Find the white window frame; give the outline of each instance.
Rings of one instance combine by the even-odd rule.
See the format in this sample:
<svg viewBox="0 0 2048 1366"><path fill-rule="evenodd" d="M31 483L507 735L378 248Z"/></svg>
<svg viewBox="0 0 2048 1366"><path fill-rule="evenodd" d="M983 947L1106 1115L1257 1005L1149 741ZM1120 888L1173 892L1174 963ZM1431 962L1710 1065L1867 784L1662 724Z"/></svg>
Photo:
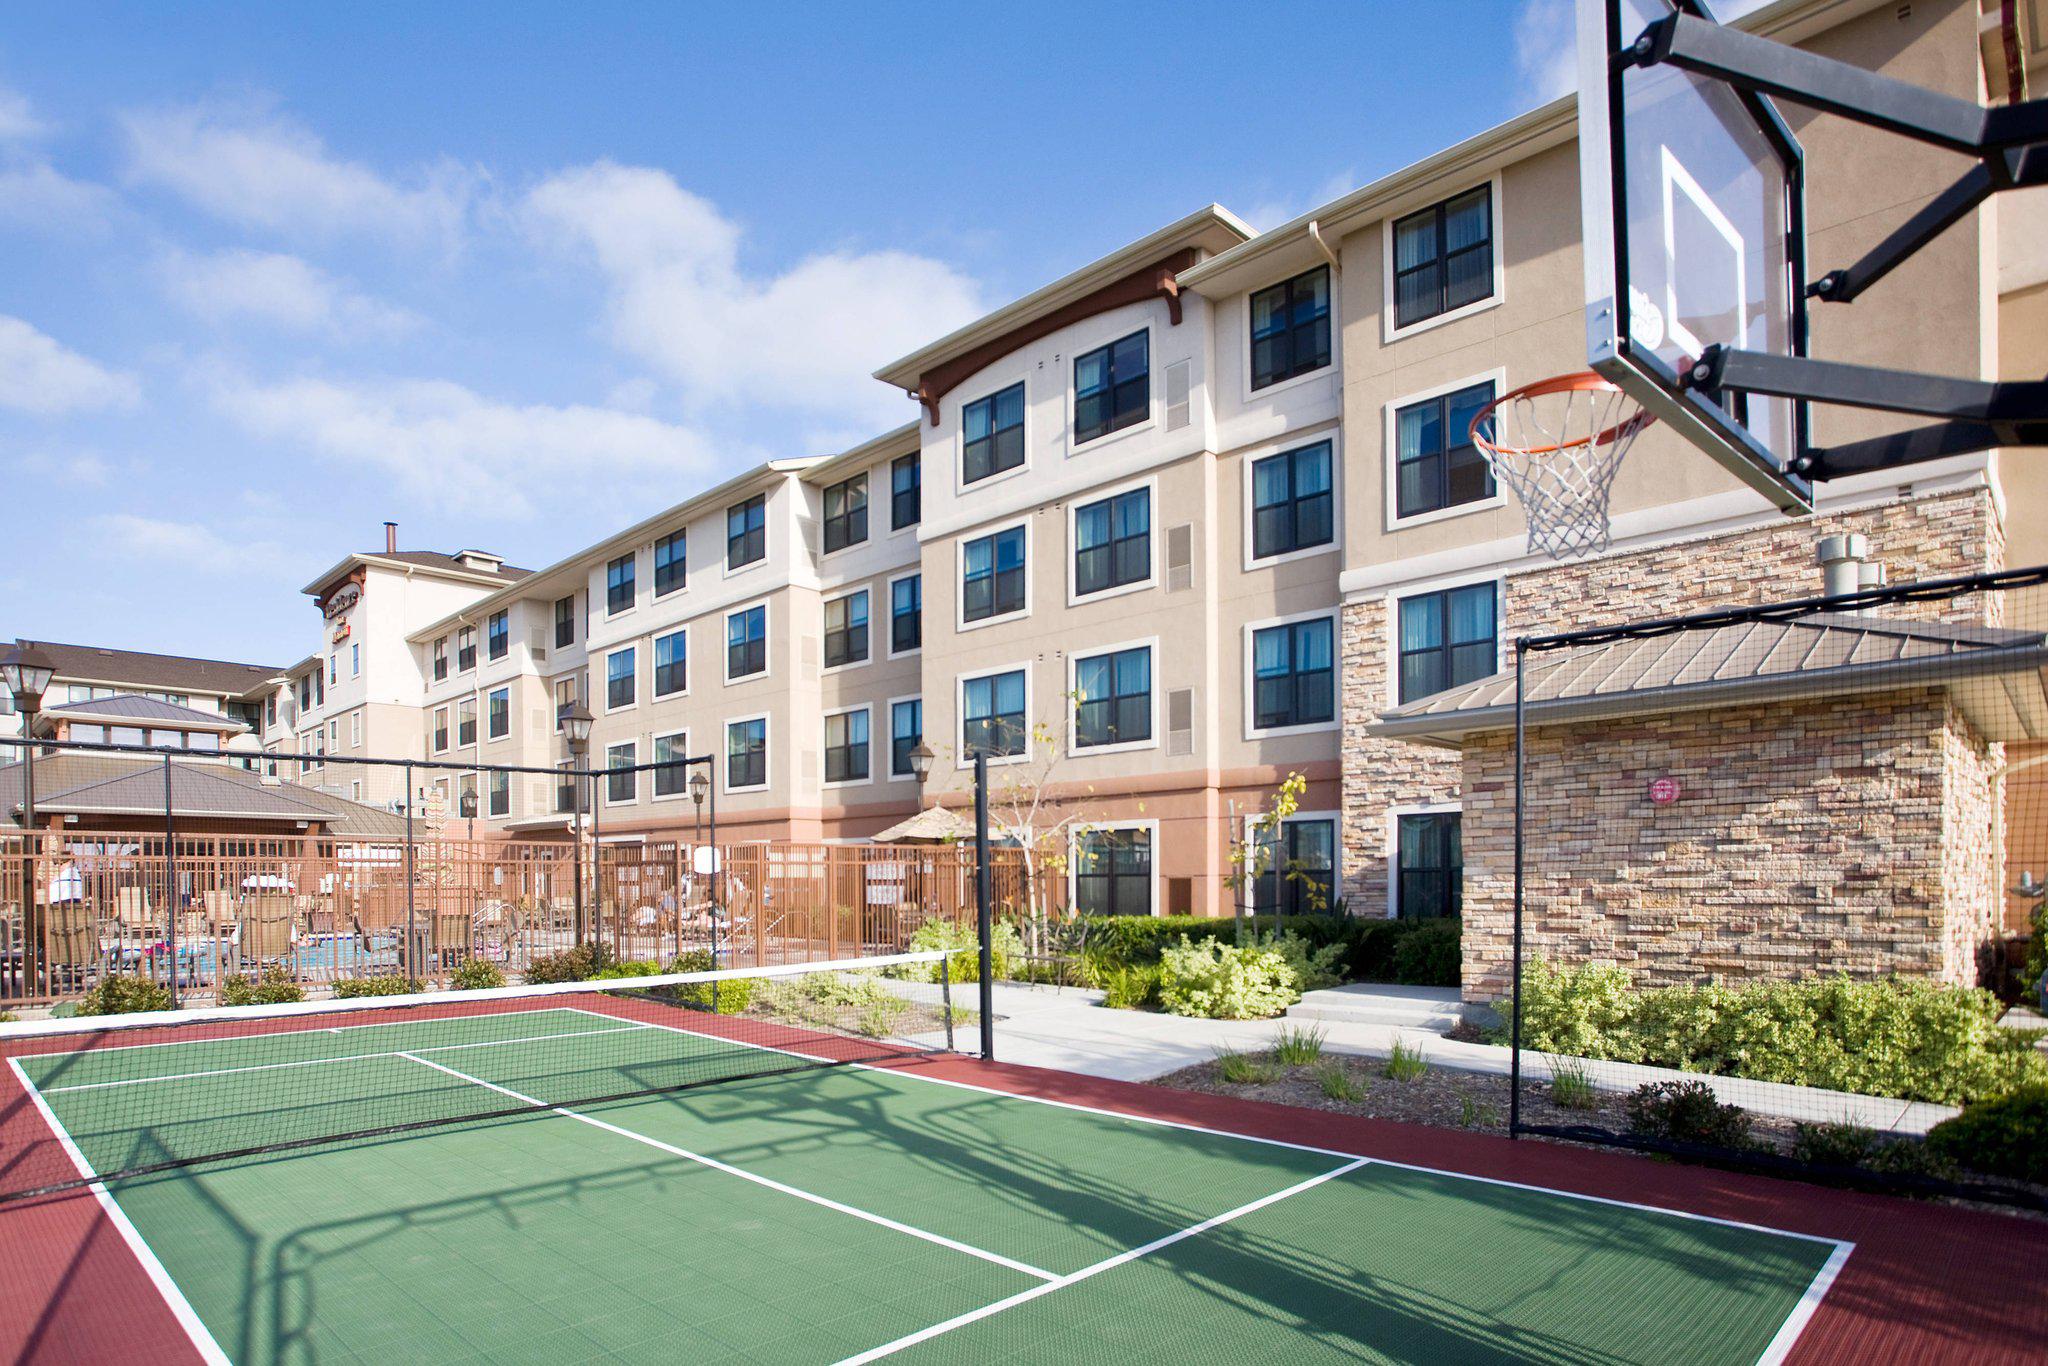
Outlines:
<svg viewBox="0 0 2048 1366"><path fill-rule="evenodd" d="M486 743L510 739L514 727L511 688L508 684L501 687L492 689L486 693L483 720L483 739ZM495 735L490 734L490 699L500 693L504 693L506 702L506 729L503 734Z"/></svg>
<svg viewBox="0 0 2048 1366"><path fill-rule="evenodd" d="M871 472L887 472L890 476L888 507L891 526L884 536L871 538L878 540L898 538L907 535L914 537L923 523L922 468L922 451L921 446L912 450L899 452L895 455L883 458L878 465L871 467ZM916 459L919 469L919 519L907 526L899 528L893 526L894 506L894 494L893 475L895 464L906 457Z"/></svg>
<svg viewBox="0 0 2048 1366"><path fill-rule="evenodd" d="M1502 177L1498 170L1483 180L1490 190L1490 220L1492 236L1493 280L1490 296L1403 327L1395 326L1394 230L1396 222L1460 196L1479 186L1470 182L1457 188L1432 192L1385 214L1379 226L1382 243L1382 341L1389 344L1500 306L1506 298Z"/></svg>
<svg viewBox="0 0 2048 1366"><path fill-rule="evenodd" d="M729 607L720 616L721 678L725 686L763 681L772 677L772 652L773 632L771 599L763 598ZM729 630L731 618L759 607L763 613L764 668L759 672L747 674L736 678L730 674L730 639Z"/></svg>
<svg viewBox="0 0 2048 1366"><path fill-rule="evenodd" d="M649 575L650 601L665 602L673 600L689 591L689 527L686 523L649 542ZM684 537L684 584L664 591L657 584L658 566L655 560L655 554L660 542L678 534ZM550 621L550 631L554 630L552 615Z"/></svg>
<svg viewBox="0 0 2048 1366"><path fill-rule="evenodd" d="M639 754L638 735L609 742L604 746L604 760L597 780L600 786L600 800L605 807L634 805L640 801L639 781L643 775L638 770L631 774L633 781L633 796L622 800L614 799L610 794L612 768L611 753L614 748L630 745L634 748L633 766L642 762Z"/></svg>
<svg viewBox="0 0 2048 1366"><path fill-rule="evenodd" d="M1155 818L1090 822L1069 831L1067 881L1068 906L1077 907L1077 888L1079 871L1078 844L1083 834L1134 830L1143 830L1149 833L1151 873L1148 892L1149 914L1155 918L1163 914L1161 899L1161 850L1160 821Z"/></svg>
<svg viewBox="0 0 2048 1366"><path fill-rule="evenodd" d="M921 655L923 651L923 601L921 587L919 608L920 622L919 646L898 652L893 647L893 591L896 584L905 579L922 577L921 567L915 567L887 577L884 587L887 606L888 645L884 655L886 660L893 660ZM1029 569L1027 548L1027 579ZM871 629L873 620L871 606ZM871 640L871 659L873 653Z"/></svg>
<svg viewBox="0 0 2048 1366"><path fill-rule="evenodd" d="M351 800L358 803L362 802L363 792L363 784L361 779L351 780Z"/></svg>
<svg viewBox="0 0 2048 1366"><path fill-rule="evenodd" d="M1239 297L1240 325L1238 329L1239 345L1240 404L1246 407L1266 402L1274 395L1341 374L1342 342L1340 273L1336 265L1322 260L1299 269L1291 270L1261 285L1249 288ZM1319 267L1329 270L1330 285L1330 361L1324 366L1262 388L1253 388L1253 368L1251 299L1255 293L1286 283Z"/></svg>
<svg viewBox="0 0 2048 1366"><path fill-rule="evenodd" d="M1344 895L1343 870L1344 855L1343 824L1343 812L1334 809L1298 811L1279 822L1282 827L1303 822L1329 822L1333 825L1332 882L1331 898L1333 903ZM1256 816L1246 816L1243 821L1243 838L1248 845L1253 837L1260 818ZM1255 913L1254 889L1247 886L1244 892L1246 914Z"/></svg>
<svg viewBox="0 0 2048 1366"><path fill-rule="evenodd" d="M1329 607L1247 622L1241 627L1240 676L1243 738L1248 741L1341 730L1343 720L1343 643L1341 606L1333 605ZM1327 722L1261 729L1254 725L1255 710L1254 637L1256 632L1276 627L1287 626L1316 619L1328 619L1332 622L1333 718Z"/></svg>
<svg viewBox="0 0 2048 1366"><path fill-rule="evenodd" d="M604 704L601 715L611 715L636 710L640 703L641 692L638 682L638 646L641 642L637 639L613 647L604 652L603 694ZM634 653L633 670L634 702L614 708L610 703L610 662L614 656L630 651Z"/></svg>
<svg viewBox="0 0 2048 1366"><path fill-rule="evenodd" d="M965 740L964 690L967 682L1020 671L1024 674L1025 685L1024 712L1026 731L1026 745L1022 754L1003 757L990 756L986 761L990 768L1027 763L1032 756L1034 723L1032 707L1034 692L1034 669L1032 660L1027 660L957 674L955 681L955 716L956 770L971 770L975 765Z"/></svg>
<svg viewBox="0 0 2048 1366"><path fill-rule="evenodd" d="M361 749L363 742L363 712L359 709L350 713L350 748L355 749Z"/></svg>
<svg viewBox="0 0 2048 1366"><path fill-rule="evenodd" d="M1150 431L1160 425L1163 400L1163 385L1153 382L1163 374L1157 348L1159 330L1148 309L1148 315L1139 327L1108 329L1108 334L1098 340L1061 348L1057 362L1065 368L1062 377L1065 404L1066 458L1071 459L1083 453L1092 454L1108 447L1118 439ZM1079 355L1110 347L1139 332L1146 333L1148 364L1148 402L1145 420L1083 441L1079 438L1076 423L1078 393L1074 369Z"/></svg>
<svg viewBox="0 0 2048 1366"><path fill-rule="evenodd" d="M650 701L663 701L688 697L692 690L692 677L694 673L694 651L690 636L688 623L678 625L673 631L662 631L649 637L650 685ZM659 664L655 656L655 647L660 640L675 635L682 635L684 639L684 663L685 685L680 689L665 693L657 691Z"/></svg>
<svg viewBox="0 0 2048 1366"><path fill-rule="evenodd" d="M634 612L640 605L638 547L620 554L608 557L598 566L598 572L605 574L604 599L606 606L604 617L606 621L619 619ZM610 608L609 566L620 559L631 560L633 567L633 593L627 605L615 611Z"/></svg>
<svg viewBox="0 0 2048 1366"><path fill-rule="evenodd" d="M836 558L878 539L875 535L874 466L836 480L831 485L818 485L818 541L820 562ZM834 550L823 549L826 522L825 495L830 488L865 479L867 499L865 506L867 514L867 529L860 540L852 541Z"/></svg>
<svg viewBox="0 0 2048 1366"><path fill-rule="evenodd" d="M874 760L874 718L872 704L864 704L828 710L823 713L820 724L820 762L821 789L830 790L867 786L876 781L876 768ZM860 779L833 781L824 780L824 724L834 716L849 715L857 712L866 714L868 719L868 777Z"/></svg>
<svg viewBox="0 0 2048 1366"><path fill-rule="evenodd" d="M1345 482L1345 457L1341 425L1333 423L1321 430L1308 428L1246 450L1239 458L1241 565L1245 573L1341 552L1343 542ZM1332 540L1321 545L1256 559L1253 465L1257 462L1326 442L1330 445L1332 472Z"/></svg>
<svg viewBox="0 0 2048 1366"><path fill-rule="evenodd" d="M1404 816L1450 814L1464 814L1461 799L1440 802L1407 804L1388 807L1383 814L1384 863L1386 871L1384 911L1383 919L1399 919L1399 820Z"/></svg>
<svg viewBox="0 0 2048 1366"><path fill-rule="evenodd" d="M957 537L955 543L954 599L956 632L967 632L1027 619L1031 616L1034 603L1033 581L1037 562L1032 528L1033 518L1027 513ZM996 615L972 622L966 621L964 615L965 591L965 547L970 542L994 537L1010 530L1023 529L1025 546L1024 583L1024 604L1021 610Z"/></svg>
<svg viewBox="0 0 2048 1366"><path fill-rule="evenodd" d="M896 706L901 703L916 701L922 704L923 698L921 692L887 698L883 704L883 715L885 723L889 728L889 733L884 739L884 747L889 766L882 780L886 782L915 781L915 772L896 772L893 767L894 750L893 717ZM921 736L919 742L928 744L928 738ZM871 745L873 739L871 722Z"/></svg>
<svg viewBox="0 0 2048 1366"><path fill-rule="evenodd" d="M766 566L773 561L775 550L773 531L776 502L775 489L745 496L722 506L717 514L721 540L721 577L728 578ZM763 500L763 553L760 558L739 566L731 565L730 558L729 513L734 508L757 497ZM822 545L822 527L819 540Z"/></svg>
<svg viewBox="0 0 2048 1366"><path fill-rule="evenodd" d="M432 753L448 753L453 744L454 735L452 706L445 704L433 709L430 719L430 738L439 739L446 737L447 742L434 744Z"/></svg>
<svg viewBox="0 0 2048 1366"><path fill-rule="evenodd" d="M772 760L772 721L768 713L752 713L725 718L720 728L720 746L716 756L721 787L729 795L768 791L773 787ZM730 730L734 725L757 721L763 724L764 782L736 787L730 784Z"/></svg>
<svg viewBox="0 0 2048 1366"><path fill-rule="evenodd" d="M1400 591L1389 591L1385 596L1383 647L1385 651L1383 710L1399 706L1400 674L1400 608L1403 601L1484 583L1493 584L1495 591L1495 650L1493 674L1504 670L1506 656L1505 579L1497 573L1481 572L1406 585Z"/></svg>
<svg viewBox="0 0 2048 1366"><path fill-rule="evenodd" d="M872 590L872 583L861 583L820 598L820 676L840 674L872 664L876 658L875 637L875 596ZM848 600L863 593L867 594L868 604L867 637L867 654L861 659L837 665L824 665L825 610L831 603Z"/></svg>
<svg viewBox="0 0 2048 1366"><path fill-rule="evenodd" d="M1501 366L1443 384L1410 393L1388 401L1383 407L1382 438L1383 529L1390 531L1477 513L1506 506L1507 498L1499 480L1495 478L1496 491L1493 497L1402 517L1398 513L1398 480L1397 415L1401 409L1435 399L1483 383L1493 383L1496 399L1507 392L1507 369Z"/></svg>
<svg viewBox="0 0 2048 1366"><path fill-rule="evenodd" d="M658 745L665 740L680 740L682 751L686 757L689 753L688 728L684 727L675 730L656 732L649 736L649 752L647 762L655 764ZM659 792L654 781L656 775L651 771L647 774L649 781L649 794L647 800L651 803L691 800L688 788L689 769L685 766L684 786L681 791L665 795Z"/></svg>
<svg viewBox="0 0 2048 1366"><path fill-rule="evenodd" d="M1074 758L1156 749L1160 745L1162 688L1159 669L1161 654L1158 636L1114 644L1071 649L1067 653L1065 696L1068 704L1065 742L1068 756ZM1141 741L1120 741L1106 745L1082 747L1078 743L1078 665L1081 661L1137 648L1149 649L1150 703L1150 737Z"/></svg>
<svg viewBox="0 0 2048 1366"><path fill-rule="evenodd" d="M1028 473L1033 468L1035 444L1034 388L1031 371L1027 370L1004 379L959 400L954 413L954 427L951 460L955 500ZM965 480L965 409L973 403L982 401L1020 383L1024 386L1023 427L1024 460L1019 466L970 483Z"/></svg>
<svg viewBox="0 0 2048 1366"><path fill-rule="evenodd" d="M351 678L361 677L360 642L351 643Z"/></svg>
<svg viewBox="0 0 2048 1366"><path fill-rule="evenodd" d="M1099 602L1156 588L1160 585L1160 559L1163 530L1157 476L1150 476L1068 498L1066 502L1066 600L1069 607ZM1077 519L1080 508L1113 499L1141 488L1147 492L1149 522L1147 576L1141 580L1084 594L1078 591L1078 547ZM1029 576L1029 547L1027 542L1027 581Z"/></svg>

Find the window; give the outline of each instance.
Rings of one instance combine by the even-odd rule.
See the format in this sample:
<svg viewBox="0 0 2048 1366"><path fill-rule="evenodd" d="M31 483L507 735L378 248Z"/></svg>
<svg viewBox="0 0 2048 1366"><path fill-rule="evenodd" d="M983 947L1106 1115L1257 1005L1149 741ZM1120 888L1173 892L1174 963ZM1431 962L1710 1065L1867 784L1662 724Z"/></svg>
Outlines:
<svg viewBox="0 0 2048 1366"><path fill-rule="evenodd" d="M329 656L328 682L332 684L339 683L339 651Z"/></svg>
<svg viewBox="0 0 2048 1366"><path fill-rule="evenodd" d="M728 723L726 785L729 790L767 785L766 718L756 718Z"/></svg>
<svg viewBox="0 0 2048 1366"><path fill-rule="evenodd" d="M608 654L606 661L606 710L615 710L634 705L636 701L636 652L634 647L626 647Z"/></svg>
<svg viewBox="0 0 2048 1366"><path fill-rule="evenodd" d="M891 465L891 530L900 530L918 523L921 519L921 459L919 454L914 453L897 458Z"/></svg>
<svg viewBox="0 0 2048 1366"><path fill-rule="evenodd" d="M1456 811L1398 816L1397 825L1396 915L1404 919L1460 915L1462 899L1461 815Z"/></svg>
<svg viewBox="0 0 2048 1366"><path fill-rule="evenodd" d="M1494 263L1491 188L1482 186L1395 222L1393 229L1393 276L1395 327L1406 327L1489 297L1493 290Z"/></svg>
<svg viewBox="0 0 2048 1366"><path fill-rule="evenodd" d="M827 488L824 493L824 553L829 553L867 541L868 478L865 472Z"/></svg>
<svg viewBox="0 0 2048 1366"><path fill-rule="evenodd" d="M829 783L864 782L870 777L870 734L869 713L866 708L827 715L824 719L825 781Z"/></svg>
<svg viewBox="0 0 2048 1366"><path fill-rule="evenodd" d="M1074 744L1077 749L1149 741L1152 735L1151 647L1143 646L1077 659L1074 664L1075 696Z"/></svg>
<svg viewBox="0 0 2048 1366"><path fill-rule="evenodd" d="M636 745L630 742L608 746L606 750L606 801L611 804L621 804L636 801L638 793L638 774L633 767L636 763Z"/></svg>
<svg viewBox="0 0 2048 1366"><path fill-rule="evenodd" d="M653 647L654 655L654 696L661 697L682 693L687 690L687 631L680 630L655 639Z"/></svg>
<svg viewBox="0 0 2048 1366"><path fill-rule="evenodd" d="M494 661L505 658L509 651L509 610L502 610L490 615L487 621L487 657Z"/></svg>
<svg viewBox="0 0 2048 1366"><path fill-rule="evenodd" d="M476 633L474 627L463 627L458 631L457 640L456 663L458 672L473 670L476 663Z"/></svg>
<svg viewBox="0 0 2048 1366"><path fill-rule="evenodd" d="M1077 445L1140 422L1149 415L1149 335L1142 331L1078 356L1074 363L1075 402L1074 441Z"/></svg>
<svg viewBox="0 0 2048 1366"><path fill-rule="evenodd" d="M893 702L890 709L891 741L890 775L894 777L914 776L910 754L923 740L922 703L920 697Z"/></svg>
<svg viewBox="0 0 2048 1366"><path fill-rule="evenodd" d="M607 615L615 615L626 611L633 606L636 592L636 566L635 557L631 552L609 561L606 568L607 588Z"/></svg>
<svg viewBox="0 0 2048 1366"><path fill-rule="evenodd" d="M1024 433L1025 388L1021 382L991 396L966 405L963 410L963 486L1023 465L1025 456Z"/></svg>
<svg viewBox="0 0 2048 1366"><path fill-rule="evenodd" d="M574 706L578 699L579 689L576 677L568 676L556 680L554 684L555 716L555 731L560 734L568 711Z"/></svg>
<svg viewBox="0 0 2048 1366"><path fill-rule="evenodd" d="M557 781L555 810L560 813L568 813L574 811L578 804L578 790L583 780L574 772L573 762L565 759L559 766L563 773Z"/></svg>
<svg viewBox="0 0 2048 1366"><path fill-rule="evenodd" d="M1253 728L1263 730L1332 722L1335 718L1332 619L1325 617L1253 631Z"/></svg>
<svg viewBox="0 0 2048 1366"><path fill-rule="evenodd" d="M434 680L438 682L446 679L449 671L448 637L444 636L434 640L432 648L432 672ZM302 682L300 701L302 710L308 705L309 701L306 688Z"/></svg>
<svg viewBox="0 0 2048 1366"><path fill-rule="evenodd" d="M362 745L363 714L360 710L350 714L350 744L352 748L360 749Z"/></svg>
<svg viewBox="0 0 2048 1366"><path fill-rule="evenodd" d="M866 589L824 603L824 625L825 633L824 656L825 666L829 668L864 662L869 658L869 595Z"/></svg>
<svg viewBox="0 0 2048 1366"><path fill-rule="evenodd" d="M278 707L275 694L266 699L264 706L264 722L266 727L276 727ZM6 710L12 711L12 697L9 693L6 698L7 705ZM0 692L5 692L4 687L0 687Z"/></svg>
<svg viewBox="0 0 2048 1366"><path fill-rule="evenodd" d="M1264 559L1333 543L1332 447L1328 441L1254 461L1251 469L1253 517L1253 559Z"/></svg>
<svg viewBox="0 0 2048 1366"><path fill-rule="evenodd" d="M509 816L511 803L509 774L494 771L488 775L487 798L487 814L496 817Z"/></svg>
<svg viewBox="0 0 2048 1366"><path fill-rule="evenodd" d="M963 753L968 757L983 751L992 759L1027 754L1029 737L1025 728L1026 676L1022 669L962 681Z"/></svg>
<svg viewBox="0 0 2048 1366"><path fill-rule="evenodd" d="M895 580L890 584L891 654L901 654L920 649L922 641L921 621L922 611L921 574L913 574Z"/></svg>
<svg viewBox="0 0 2048 1366"><path fill-rule="evenodd" d="M359 677L361 673L360 654L360 645L352 643L350 648L351 670L351 677Z"/></svg>
<svg viewBox="0 0 2048 1366"><path fill-rule="evenodd" d="M1494 384L1488 381L1396 409L1394 418L1396 467L1395 490L1396 516L1408 517L1488 499L1496 494L1490 466L1469 437L1473 417L1494 398Z"/></svg>
<svg viewBox="0 0 2048 1366"><path fill-rule="evenodd" d="M1402 599L1399 610L1399 701L1403 703L1488 676L1497 670L1495 585L1490 582Z"/></svg>
<svg viewBox="0 0 2048 1366"><path fill-rule="evenodd" d="M316 671L313 675L314 693L314 702L316 706L324 705L324 676Z"/></svg>
<svg viewBox="0 0 2048 1366"><path fill-rule="evenodd" d="M557 649L572 645L575 639L575 597L572 595L556 600L554 607L554 642Z"/></svg>
<svg viewBox="0 0 2048 1366"><path fill-rule="evenodd" d="M727 569L736 569L765 558L765 517L766 495L759 495L728 509Z"/></svg>
<svg viewBox="0 0 2048 1366"><path fill-rule="evenodd" d="M1138 489L1076 508L1074 515L1075 561L1075 594L1081 596L1128 584L1144 582L1151 577L1150 526L1150 490Z"/></svg>
<svg viewBox="0 0 2048 1366"><path fill-rule="evenodd" d="M653 737L652 762L659 766L653 770L653 795L658 798L679 796L687 793L689 769L685 761L688 757L686 732Z"/></svg>
<svg viewBox="0 0 2048 1366"><path fill-rule="evenodd" d="M505 738L509 733L509 688L500 688L489 693L487 699L487 737L493 739Z"/></svg>
<svg viewBox="0 0 2048 1366"><path fill-rule="evenodd" d="M972 622L1024 611L1027 585L1025 579L1026 529L1020 526L964 542L963 621Z"/></svg>
<svg viewBox="0 0 2048 1366"><path fill-rule="evenodd" d="M729 614L726 619L728 641L726 674L728 681L766 672L767 667L766 644L766 606L762 605Z"/></svg>
<svg viewBox="0 0 2048 1366"><path fill-rule="evenodd" d="M686 586L686 531L678 531L657 540L654 545L654 595L659 597Z"/></svg>
<svg viewBox="0 0 2048 1366"><path fill-rule="evenodd" d="M1328 819L1299 819L1284 822L1267 850L1267 865L1251 886L1254 913L1295 915L1326 913L1335 901L1335 821Z"/></svg>
<svg viewBox="0 0 2048 1366"><path fill-rule="evenodd" d="M456 705L456 737L458 746L470 746L476 743L476 711L474 699L464 698Z"/></svg>
<svg viewBox="0 0 2048 1366"><path fill-rule="evenodd" d="M1081 832L1074 837L1074 874L1075 908L1081 914L1151 916L1152 836L1148 829L1099 829Z"/></svg>
<svg viewBox="0 0 2048 1366"><path fill-rule="evenodd" d="M433 711L433 752L445 752L449 745L449 710L444 706Z"/></svg>
<svg viewBox="0 0 2048 1366"><path fill-rule="evenodd" d="M1319 267L1282 283L1253 293L1250 298L1252 388L1256 390L1327 366L1331 359L1329 268Z"/></svg>

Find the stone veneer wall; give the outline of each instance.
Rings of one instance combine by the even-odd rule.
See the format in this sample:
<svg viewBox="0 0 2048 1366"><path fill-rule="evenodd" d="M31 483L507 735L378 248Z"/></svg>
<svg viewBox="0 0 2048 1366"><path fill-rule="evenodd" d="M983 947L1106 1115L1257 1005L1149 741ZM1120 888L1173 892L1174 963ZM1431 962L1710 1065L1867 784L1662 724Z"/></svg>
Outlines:
<svg viewBox="0 0 2048 1366"><path fill-rule="evenodd" d="M1991 933L1998 881L1990 774L1998 747L1982 743L1940 690L1922 689L1700 710L1532 729L1526 761L1525 953L1555 962L1605 961L1626 965L1641 985L1786 979L1840 971L1861 979L1897 974L1975 983L1977 955ZM1479 735L1466 749L1464 986L1467 1000L1495 1000L1507 992L1512 948L1514 791L1512 732ZM1681 796L1660 807L1647 798L1652 779L1677 778Z"/></svg>
<svg viewBox="0 0 2048 1366"><path fill-rule="evenodd" d="M1761 527L1568 564L1546 564L1505 577L1500 628L1504 665L1512 667L1512 640L1518 636L1820 595L1823 583L1813 555L1821 537L1854 531L1868 537L1871 559L1885 563L1893 583L1994 571L2005 566L2005 535L1988 489L1971 489L1920 498L1901 498L1851 511L1771 522ZM1456 802L1460 791L1459 760L1451 751L1368 736L1363 729L1396 704L1392 688L1391 599L1348 602L1342 610L1343 829L1345 890L1353 914L1385 914L1391 810L1402 806ZM1906 613L1968 622L1985 620L1986 598L1909 606Z"/></svg>

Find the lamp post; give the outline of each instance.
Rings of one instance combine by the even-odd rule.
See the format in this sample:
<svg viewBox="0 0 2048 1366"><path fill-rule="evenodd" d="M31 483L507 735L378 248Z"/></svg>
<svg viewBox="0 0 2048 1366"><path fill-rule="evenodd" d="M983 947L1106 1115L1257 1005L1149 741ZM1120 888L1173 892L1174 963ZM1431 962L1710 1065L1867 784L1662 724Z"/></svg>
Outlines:
<svg viewBox="0 0 2048 1366"><path fill-rule="evenodd" d="M27 641L17 641L0 662L0 678L6 685L22 718L23 756L23 817L24 841L23 878L24 935L23 940L23 995L30 993L41 968L40 926L34 922L37 886L34 768L34 724L55 669L51 661Z"/></svg>
<svg viewBox="0 0 2048 1366"><path fill-rule="evenodd" d="M474 839L474 823L479 804L478 793L473 789L462 791L459 801L460 814L467 820L467 839L473 843Z"/></svg>
<svg viewBox="0 0 2048 1366"><path fill-rule="evenodd" d="M987 758L985 748L977 745L974 751L977 929L979 952L978 973L980 1022L980 1049L983 1060L993 1060L994 1050L992 968L992 931L993 889L989 831ZM936 754L923 740L908 755L914 776L922 786L931 772Z"/></svg>
<svg viewBox="0 0 2048 1366"><path fill-rule="evenodd" d="M583 792L584 769L594 717L580 699L563 713L562 726L572 760L573 806L574 817L573 826L574 919L576 942L580 948L585 938L583 874L581 869Z"/></svg>
<svg viewBox="0 0 2048 1366"><path fill-rule="evenodd" d="M696 814L696 826L691 856L691 882L693 887L699 872L700 851L704 848L703 833L704 806L707 798L712 796L712 781L706 768L695 767L700 763L710 764L708 755L687 760L692 769L688 781L688 789ZM707 903L711 940L711 966L714 971L719 967L719 929L717 921L715 891L716 884L715 867L716 854L713 850L714 868L702 874L707 878ZM716 844L715 799L712 810L712 840ZM718 993L714 990L710 995L715 1011ZM681 942L679 922L678 947Z"/></svg>

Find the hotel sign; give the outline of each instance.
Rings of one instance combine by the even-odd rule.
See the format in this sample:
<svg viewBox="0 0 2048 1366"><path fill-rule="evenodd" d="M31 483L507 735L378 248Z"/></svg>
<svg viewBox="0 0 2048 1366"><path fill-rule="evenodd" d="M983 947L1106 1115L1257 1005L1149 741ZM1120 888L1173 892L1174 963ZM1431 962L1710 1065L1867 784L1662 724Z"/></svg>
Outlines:
<svg viewBox="0 0 2048 1366"><path fill-rule="evenodd" d="M330 620L338 618L357 605L363 592L360 583L348 582L339 587L327 601L324 607L324 616Z"/></svg>

